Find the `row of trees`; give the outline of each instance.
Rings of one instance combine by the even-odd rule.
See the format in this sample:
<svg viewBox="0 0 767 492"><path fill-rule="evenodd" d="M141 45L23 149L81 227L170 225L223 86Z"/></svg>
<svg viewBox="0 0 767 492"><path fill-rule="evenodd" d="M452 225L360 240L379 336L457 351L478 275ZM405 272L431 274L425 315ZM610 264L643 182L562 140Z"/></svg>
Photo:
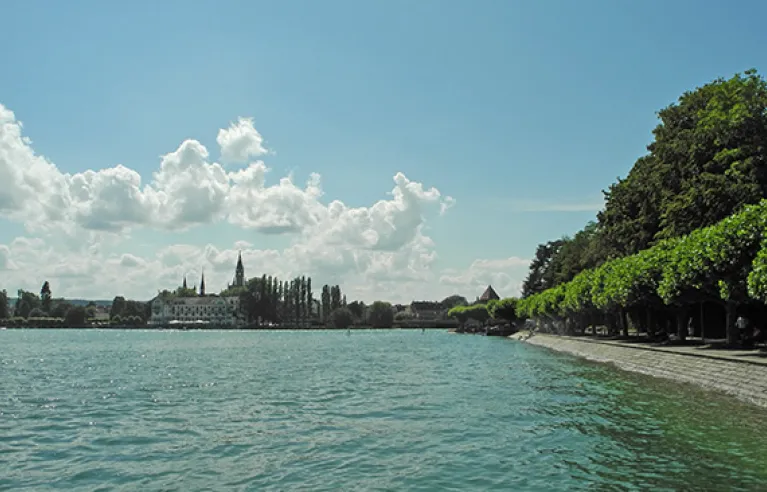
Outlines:
<svg viewBox="0 0 767 492"><path fill-rule="evenodd" d="M97 318L98 307L92 302L84 306L75 304L63 298L54 298L51 289L50 282L44 281L39 294L21 289L17 290L17 300L12 310L10 306L10 300L6 290L0 291L0 319L4 325L14 327L26 326L31 327L82 327L92 323L104 321ZM134 326L142 325L148 317L147 304L135 301L127 301L121 297L116 297L112 305L110 320L112 324L120 325L125 323Z"/></svg>
<svg viewBox="0 0 767 492"><path fill-rule="evenodd" d="M311 277L301 276L288 281L265 275L260 276L249 279L244 287L231 287L221 292L223 296L239 295L241 299L241 307L248 322L284 323L296 326L309 326L314 320L326 325L331 319L331 313L346 306L346 297L342 293L339 285L323 285L318 307L314 300Z"/></svg>
<svg viewBox="0 0 767 492"><path fill-rule="evenodd" d="M463 324L470 320L474 320L478 322L483 323L490 320L503 321L513 324L518 321L517 307L519 299L514 297L504 298L505 299L487 301L486 303L476 303L468 305L459 305L452 308L448 311L448 316L457 319L459 323Z"/></svg>
<svg viewBox="0 0 767 492"><path fill-rule="evenodd" d="M626 178L617 180L605 193L605 206L595 220L574 235L539 245L524 284L520 313L526 316L561 319L570 332L586 324L600 323L625 331L630 323L651 333L674 324L680 338L695 306L696 320L702 324L701 305L714 303L727 315L722 318L731 344L738 340L733 318L739 313L761 321L765 298L761 281L767 260L762 248L764 204L761 200L767 196L767 84L753 69L726 80L719 79L682 95L677 102L658 112L660 120L647 154L638 159Z"/></svg>
<svg viewBox="0 0 767 492"><path fill-rule="evenodd" d="M739 336L735 321L737 315L745 315L754 320L764 320L764 304L767 300L767 200L757 205L752 205L714 225L698 229L683 237L664 240L641 252L606 262L599 267L581 272L571 281L523 299L518 306L522 316L552 321L562 320L568 332L580 331L588 324L604 324L612 331L627 334L629 317L634 318L634 324L652 335L674 321L679 338L685 339L689 317L698 314L702 303L720 304L726 314L725 324L728 343L737 344Z"/></svg>

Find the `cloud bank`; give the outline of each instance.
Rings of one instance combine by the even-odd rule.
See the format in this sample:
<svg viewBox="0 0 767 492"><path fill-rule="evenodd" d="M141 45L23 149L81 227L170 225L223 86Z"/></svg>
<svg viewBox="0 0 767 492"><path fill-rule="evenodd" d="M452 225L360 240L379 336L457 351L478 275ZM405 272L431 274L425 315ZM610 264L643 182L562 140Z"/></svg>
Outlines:
<svg viewBox="0 0 767 492"><path fill-rule="evenodd" d="M283 278L303 274L314 276L319 283L339 283L351 297L405 301L420 298L437 298L459 291L483 289L490 281L502 294L515 295L523 259L479 260L462 271L435 271L436 244L425 232L428 219L446 214L456 201L437 189L412 180L401 172L395 173L389 196L366 207L352 207L324 196L320 174L311 174L306 183L296 183L292 176L281 177L274 185L266 183L270 169L258 158L272 153L250 118L240 118L218 132L216 141L222 164L212 159L209 150L197 140L185 140L174 150L162 156L155 171L145 180L136 170L120 165L70 174L60 171L52 161L35 153L31 140L23 134L23 126L12 111L0 104L0 216L24 224L28 234L0 246L0 267L8 289L35 288L46 279L68 296L109 297L119 294L146 300L159 289L175 287L183 275L193 276L205 267L207 283L217 291L229 282L238 250L242 250L248 275L272 274ZM258 234L288 236L290 245L280 251L257 249L243 239L228 247L218 244L166 244L152 253L137 254L133 234L139 231L181 231L225 224L240 230L245 239Z"/></svg>

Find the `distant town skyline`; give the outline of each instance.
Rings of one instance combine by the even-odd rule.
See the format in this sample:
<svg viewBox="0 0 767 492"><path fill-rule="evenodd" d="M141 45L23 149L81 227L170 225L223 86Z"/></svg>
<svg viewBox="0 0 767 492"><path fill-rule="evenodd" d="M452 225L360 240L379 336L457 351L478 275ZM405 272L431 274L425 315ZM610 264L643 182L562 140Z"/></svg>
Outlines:
<svg viewBox="0 0 767 492"><path fill-rule="evenodd" d="M462 295L472 301L491 284L501 297L517 296L537 244L578 231L603 205L601 191L629 170L651 140L657 112L692 87L754 67L762 71L764 31L759 22L767 6L756 1L738 4L750 15L733 15L733 8L719 2L683 0L666 5L599 1L571 2L354 2L335 0L295 4L230 1L191 7L172 1L122 4L77 0L62 5L32 0L3 6L6 45L0 57L6 75L0 79L0 283L12 298L19 288L37 292L47 279L56 297L109 300L116 295L143 301L179 285L184 275L198 280L204 268L208 292L219 292L228 284L240 250L248 277L310 275L317 285L340 284L350 299L404 303ZM678 22L692 10L695 23Z"/></svg>

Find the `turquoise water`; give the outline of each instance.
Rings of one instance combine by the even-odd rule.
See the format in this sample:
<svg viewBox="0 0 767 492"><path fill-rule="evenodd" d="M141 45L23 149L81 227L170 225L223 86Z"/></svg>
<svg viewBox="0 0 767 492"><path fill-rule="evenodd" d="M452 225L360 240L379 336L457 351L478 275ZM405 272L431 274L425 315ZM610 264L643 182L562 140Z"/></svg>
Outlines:
<svg viewBox="0 0 767 492"><path fill-rule="evenodd" d="M0 489L137 490L477 490L549 491L563 490L763 490L767 481L767 415L761 410L685 386L631 374L505 339L413 331L307 332L199 332L8 330L0 333Z"/></svg>

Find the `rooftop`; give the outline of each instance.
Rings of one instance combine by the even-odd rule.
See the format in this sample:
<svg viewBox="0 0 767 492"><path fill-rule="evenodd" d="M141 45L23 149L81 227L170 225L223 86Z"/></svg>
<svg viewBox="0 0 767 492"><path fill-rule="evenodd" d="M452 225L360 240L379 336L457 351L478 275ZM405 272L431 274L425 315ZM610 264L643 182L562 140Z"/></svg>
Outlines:
<svg viewBox="0 0 767 492"><path fill-rule="evenodd" d="M500 298L491 285L488 285L488 286L481 296L479 298L480 301L499 300Z"/></svg>

